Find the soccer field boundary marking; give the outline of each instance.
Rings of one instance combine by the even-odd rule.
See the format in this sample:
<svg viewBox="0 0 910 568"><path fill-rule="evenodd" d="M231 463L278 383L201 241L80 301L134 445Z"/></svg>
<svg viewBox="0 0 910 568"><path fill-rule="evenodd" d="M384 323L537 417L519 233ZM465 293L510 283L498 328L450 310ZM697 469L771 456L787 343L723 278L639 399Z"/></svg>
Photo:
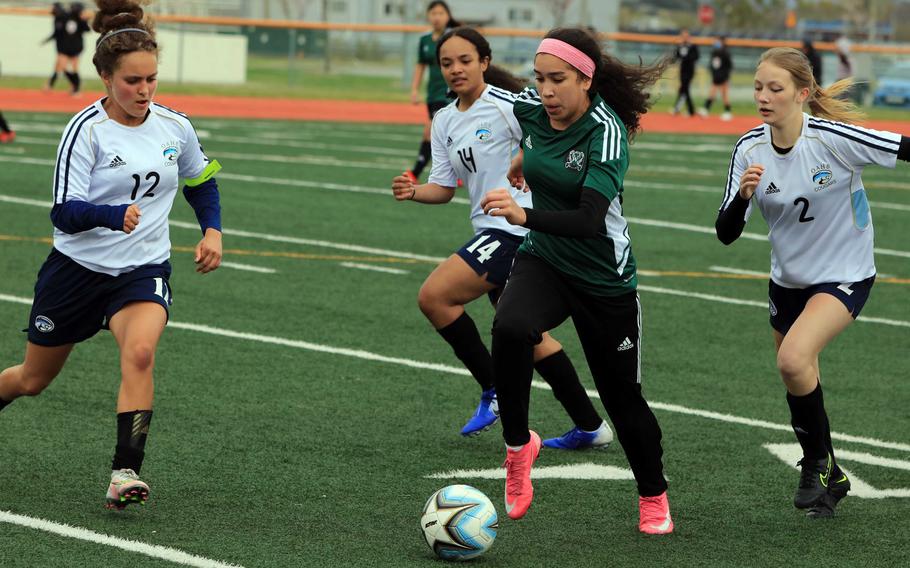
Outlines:
<svg viewBox="0 0 910 568"><path fill-rule="evenodd" d="M373 271L391 274L402 275L410 273L406 270L384 267L354 262L341 262L340 265L347 268L369 271Z"/></svg>
<svg viewBox="0 0 910 568"><path fill-rule="evenodd" d="M333 355L341 355L376 362L395 364L417 369L434 371L456 375L469 377L470 373L466 369L443 364L417 361L412 359L382 355L363 350L329 346L305 341L231 330L200 324L178 322L170 320L167 327L219 336L300 349ZM705 410L691 408L676 404L648 401L653 408L675 413L699 417L723 422L779 431L792 432L792 426ZM910 452L910 445L873 438L831 432L833 439L881 448ZM31 305L31 299L4 294L0 294L0 301ZM552 390L545 382L534 380L531 386L543 390ZM599 398L597 391L592 389L586 389L587 394L593 398Z"/></svg>
<svg viewBox="0 0 910 568"><path fill-rule="evenodd" d="M221 262L220 267L226 268L264 274L277 274L278 272L276 269L256 266L233 262L228 261L226 262Z"/></svg>
<svg viewBox="0 0 910 568"><path fill-rule="evenodd" d="M79 540L120 549L129 552L136 553L182 565L198 568L244 568L240 565L221 562L168 547L143 543L138 541L120 538L96 532L79 527L0 510L0 522L37 530L68 538Z"/></svg>

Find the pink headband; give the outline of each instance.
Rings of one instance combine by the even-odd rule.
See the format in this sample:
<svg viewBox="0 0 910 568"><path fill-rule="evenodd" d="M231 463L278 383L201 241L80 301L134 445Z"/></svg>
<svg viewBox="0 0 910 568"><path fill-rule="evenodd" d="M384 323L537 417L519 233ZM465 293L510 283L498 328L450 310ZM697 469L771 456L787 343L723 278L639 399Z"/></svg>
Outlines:
<svg viewBox="0 0 910 568"><path fill-rule="evenodd" d="M544 53L552 55L561 59L571 65L588 78L593 78L595 67L594 61L580 50L565 42L554 38L546 38L540 44L537 50L536 54Z"/></svg>

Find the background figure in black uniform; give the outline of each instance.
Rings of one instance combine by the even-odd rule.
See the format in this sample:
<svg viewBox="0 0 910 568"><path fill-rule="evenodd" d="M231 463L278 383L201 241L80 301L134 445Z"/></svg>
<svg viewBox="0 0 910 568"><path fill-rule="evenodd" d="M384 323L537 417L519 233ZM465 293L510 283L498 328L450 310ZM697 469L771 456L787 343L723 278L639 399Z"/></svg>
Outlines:
<svg viewBox="0 0 910 568"><path fill-rule="evenodd" d="M803 45L801 49L809 61L816 84L822 85L822 61L821 56L812 43L809 38L803 40Z"/></svg>
<svg viewBox="0 0 910 568"><path fill-rule="evenodd" d="M46 90L52 89L60 72L64 73L72 86L72 94L77 95L80 89L81 81L78 71L79 57L84 48L83 34L91 30L82 16L84 8L82 3L75 2L71 4L69 11L65 9L61 3L54 3L52 10L54 17L54 31L45 41L55 40L57 55L54 70L46 86Z"/></svg>
<svg viewBox="0 0 910 568"><path fill-rule="evenodd" d="M679 114L683 101L687 105L687 109L690 116L694 116L695 112L690 93L690 84L694 76L696 63L699 57L698 47L689 41L690 36L687 29L682 29L680 33L680 43L677 47L675 54L675 60L680 62L679 76L680 84L678 96L673 108L672 113Z"/></svg>
<svg viewBox="0 0 910 568"><path fill-rule="evenodd" d="M15 137L15 133L11 130L1 111L0 113L0 143L5 143L12 142Z"/></svg>
<svg viewBox="0 0 910 568"><path fill-rule="evenodd" d="M720 90L725 109L721 116L722 120L728 121L732 118L729 97L729 83L733 66L731 57L726 45L725 38L721 36L715 40L710 57L708 66L712 76L712 84L703 108L698 110L701 116L707 116L714 101L717 91Z"/></svg>

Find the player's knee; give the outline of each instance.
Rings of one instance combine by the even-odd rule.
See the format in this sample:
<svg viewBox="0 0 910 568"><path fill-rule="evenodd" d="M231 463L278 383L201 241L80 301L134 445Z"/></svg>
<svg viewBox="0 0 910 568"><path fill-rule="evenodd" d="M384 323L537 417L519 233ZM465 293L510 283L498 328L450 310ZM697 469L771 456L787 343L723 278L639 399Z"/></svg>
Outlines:
<svg viewBox="0 0 910 568"><path fill-rule="evenodd" d="M495 316L492 329L492 333L495 341L502 341L510 343L527 343L533 345L539 344L541 334L535 328L530 320L520 313L516 313L500 312Z"/></svg>
<svg viewBox="0 0 910 568"><path fill-rule="evenodd" d="M782 346L778 352L777 357L777 367L782 377L786 381L795 378L799 376L812 366L813 357L799 349L789 348Z"/></svg>
<svg viewBox="0 0 910 568"><path fill-rule="evenodd" d="M131 344L125 347L121 355L121 358L125 366L138 371L145 371L151 369L154 363L154 349L151 344L139 342Z"/></svg>
<svg viewBox="0 0 910 568"><path fill-rule="evenodd" d="M42 393L56 376L57 373L28 371L23 369L19 384L19 392L21 396L37 396Z"/></svg>

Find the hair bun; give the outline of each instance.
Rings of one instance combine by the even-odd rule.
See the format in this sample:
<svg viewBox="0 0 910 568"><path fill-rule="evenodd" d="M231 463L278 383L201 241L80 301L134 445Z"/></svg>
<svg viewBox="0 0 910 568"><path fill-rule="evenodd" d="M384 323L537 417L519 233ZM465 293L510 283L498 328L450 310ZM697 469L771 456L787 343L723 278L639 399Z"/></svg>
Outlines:
<svg viewBox="0 0 910 568"><path fill-rule="evenodd" d="M92 29L102 35L114 30L131 27L145 28L144 21L144 11L141 5L147 2L132 0L95 0L98 7L92 23Z"/></svg>

